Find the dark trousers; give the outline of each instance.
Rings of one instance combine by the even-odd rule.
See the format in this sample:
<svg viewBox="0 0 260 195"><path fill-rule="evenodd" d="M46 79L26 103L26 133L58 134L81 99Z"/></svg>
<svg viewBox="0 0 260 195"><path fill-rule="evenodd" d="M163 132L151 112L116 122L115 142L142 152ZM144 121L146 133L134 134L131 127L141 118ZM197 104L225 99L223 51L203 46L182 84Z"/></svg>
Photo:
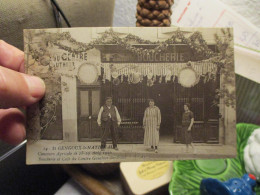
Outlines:
<svg viewBox="0 0 260 195"><path fill-rule="evenodd" d="M117 122L110 120L106 121L102 121L102 129L101 144L101 148L105 148L106 146L107 137L108 137L110 131L112 140L113 146L113 148L117 147L117 143L118 139L117 134Z"/></svg>

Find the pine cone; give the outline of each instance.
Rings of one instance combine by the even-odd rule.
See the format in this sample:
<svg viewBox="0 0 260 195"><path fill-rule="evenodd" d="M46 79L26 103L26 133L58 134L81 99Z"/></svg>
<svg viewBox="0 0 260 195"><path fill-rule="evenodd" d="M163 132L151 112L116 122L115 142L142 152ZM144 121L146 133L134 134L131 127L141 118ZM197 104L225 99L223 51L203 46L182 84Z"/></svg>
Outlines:
<svg viewBox="0 0 260 195"><path fill-rule="evenodd" d="M136 25L137 26L170 26L171 22L170 18L172 13L171 8L174 2L174 0L138 0L137 7L136 20L137 18Z"/></svg>

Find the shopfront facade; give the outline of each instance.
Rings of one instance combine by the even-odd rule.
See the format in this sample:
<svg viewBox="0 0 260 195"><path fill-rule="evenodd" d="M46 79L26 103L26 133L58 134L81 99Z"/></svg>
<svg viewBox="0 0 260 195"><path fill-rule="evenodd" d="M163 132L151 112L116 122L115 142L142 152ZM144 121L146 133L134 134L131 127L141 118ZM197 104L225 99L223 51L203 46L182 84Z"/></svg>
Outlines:
<svg viewBox="0 0 260 195"><path fill-rule="evenodd" d="M160 130L160 137L166 139L172 143L179 143L181 134L181 123L184 103L191 103L191 110L194 114L194 125L192 132L193 142L198 143L219 143L219 119L220 117L218 104L216 104L215 91L220 88L220 77L216 65L209 60L195 60L192 56L191 50L186 44L176 44L171 46L164 52L147 54L133 55L123 48L117 45L100 45L98 48L100 54L96 56L100 62L100 70L95 70L95 66L92 64L83 65L93 67L93 81L85 83L79 76L76 81L77 91L77 115L78 141L99 141L101 136L102 130L97 124L97 117L100 107L104 104L106 96L112 96L114 105L118 108L122 121L121 125L118 129L119 143L143 143L144 130L143 127L143 117L145 109L148 105L148 99L154 99L156 105L161 110L162 120ZM197 78L193 82L187 73L187 79L180 74L184 70L190 70L194 72ZM137 48L140 47L149 49L157 45L136 45ZM186 86L179 80L184 79L184 83L192 81L191 85ZM215 52L215 45L209 45L210 49Z"/></svg>

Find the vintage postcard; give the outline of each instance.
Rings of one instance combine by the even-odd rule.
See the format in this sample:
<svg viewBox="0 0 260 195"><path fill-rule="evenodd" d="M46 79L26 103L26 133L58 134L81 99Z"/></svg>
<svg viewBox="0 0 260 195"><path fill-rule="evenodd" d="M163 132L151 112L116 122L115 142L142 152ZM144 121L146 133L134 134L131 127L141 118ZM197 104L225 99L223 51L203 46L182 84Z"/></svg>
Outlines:
<svg viewBox="0 0 260 195"><path fill-rule="evenodd" d="M46 83L46 95L39 103L28 108L27 117L27 164L95 163L104 162L139 161L215 158L227 158L236 156L236 111L233 39L233 30L229 28L159 28L155 27L143 28L126 28L96 27L90 28L44 29L24 30L26 69L28 74L40 76Z"/></svg>

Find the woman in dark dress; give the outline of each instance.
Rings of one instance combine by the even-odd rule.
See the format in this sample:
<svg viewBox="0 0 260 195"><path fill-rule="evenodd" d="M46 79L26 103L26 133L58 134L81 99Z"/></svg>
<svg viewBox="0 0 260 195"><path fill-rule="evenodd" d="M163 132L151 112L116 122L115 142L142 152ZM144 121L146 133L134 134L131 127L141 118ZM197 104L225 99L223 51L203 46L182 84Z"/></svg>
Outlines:
<svg viewBox="0 0 260 195"><path fill-rule="evenodd" d="M193 112L190 111L190 105L189 103L185 103L184 106L184 112L182 116L182 139L184 144L186 144L187 149L190 144L193 148L192 144L192 140L191 131L194 121L194 117Z"/></svg>

